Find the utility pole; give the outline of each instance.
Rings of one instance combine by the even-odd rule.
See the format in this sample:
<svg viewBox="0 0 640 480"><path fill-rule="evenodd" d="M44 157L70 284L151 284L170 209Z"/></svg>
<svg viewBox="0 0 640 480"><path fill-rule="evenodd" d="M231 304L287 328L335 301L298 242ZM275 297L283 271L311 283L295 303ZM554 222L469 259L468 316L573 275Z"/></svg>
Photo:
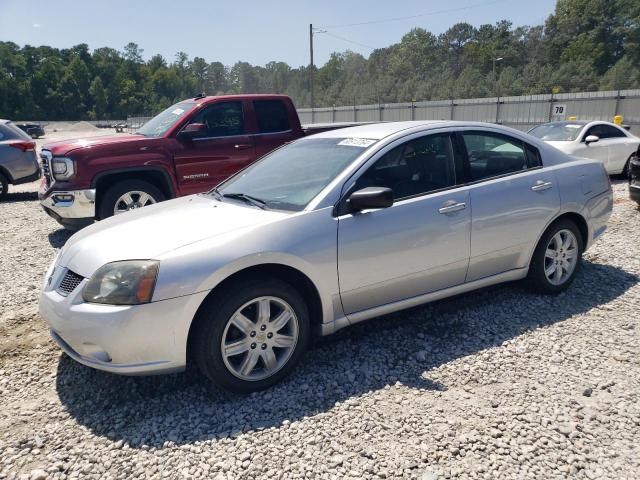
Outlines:
<svg viewBox="0 0 640 480"><path fill-rule="evenodd" d="M310 99L312 114L311 113L312 120L312 124L314 120L314 109L315 105L314 100L314 71L313 48L313 26L311 23L309 26L310 56Z"/></svg>
<svg viewBox="0 0 640 480"><path fill-rule="evenodd" d="M496 62L502 61L504 57L492 57L492 61L493 67L492 67L494 86L494 92L497 98L498 96L499 98L498 89L498 85L496 73Z"/></svg>

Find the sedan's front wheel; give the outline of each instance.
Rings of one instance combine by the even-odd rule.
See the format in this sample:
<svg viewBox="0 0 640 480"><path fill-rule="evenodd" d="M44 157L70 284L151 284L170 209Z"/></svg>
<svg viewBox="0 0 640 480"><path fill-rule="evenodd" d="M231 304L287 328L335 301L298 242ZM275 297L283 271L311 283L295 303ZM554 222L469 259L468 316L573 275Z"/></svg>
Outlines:
<svg viewBox="0 0 640 480"><path fill-rule="evenodd" d="M542 293L558 293L566 289L573 281L580 266L584 247L581 234L577 226L572 220L562 219L551 225L543 235L538 244L532 258L529 270L528 279L531 286L536 290Z"/></svg>
<svg viewBox="0 0 640 480"><path fill-rule="evenodd" d="M198 366L205 376L228 390L239 392L250 392L267 388L279 382L292 371L306 349L309 338L309 316L307 306L298 292L288 284L273 278L238 283L216 294L204 305L199 314L193 339L193 353Z"/></svg>

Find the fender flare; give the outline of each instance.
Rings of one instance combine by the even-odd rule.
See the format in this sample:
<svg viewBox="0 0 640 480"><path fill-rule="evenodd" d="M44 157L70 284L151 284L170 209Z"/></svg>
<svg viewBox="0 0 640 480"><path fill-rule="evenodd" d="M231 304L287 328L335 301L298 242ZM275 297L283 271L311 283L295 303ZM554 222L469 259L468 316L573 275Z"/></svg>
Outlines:
<svg viewBox="0 0 640 480"><path fill-rule="evenodd" d="M145 173L151 171L158 172L162 175L172 197L175 198L177 190L173 180L167 169L159 166L145 166L143 167L133 167L113 169L97 173L91 180L91 188L96 188L99 181L110 176L118 175L124 173L138 173L136 172Z"/></svg>

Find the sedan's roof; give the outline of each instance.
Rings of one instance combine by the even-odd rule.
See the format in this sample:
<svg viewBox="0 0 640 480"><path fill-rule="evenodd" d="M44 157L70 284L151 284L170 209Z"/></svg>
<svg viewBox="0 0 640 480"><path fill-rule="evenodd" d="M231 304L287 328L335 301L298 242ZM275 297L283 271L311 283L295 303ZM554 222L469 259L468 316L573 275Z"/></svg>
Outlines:
<svg viewBox="0 0 640 480"><path fill-rule="evenodd" d="M575 120L573 121L559 121L547 122L540 125L586 125L590 123L600 122L600 121ZM601 122L603 123L608 123L606 122Z"/></svg>
<svg viewBox="0 0 640 480"><path fill-rule="evenodd" d="M379 140L396 133L414 127L435 125L445 123L441 121L403 121L401 122L384 122L361 125L322 132L314 135L315 138L321 137L326 138L337 138L350 137L374 139Z"/></svg>
<svg viewBox="0 0 640 480"><path fill-rule="evenodd" d="M363 138L379 140L402 131L410 129L415 129L420 127L424 130L446 127L494 127L501 130L513 130L506 127L491 123L463 121L432 120L426 121L407 121L387 122L373 123L327 131L313 135L314 138L343 138L348 137Z"/></svg>

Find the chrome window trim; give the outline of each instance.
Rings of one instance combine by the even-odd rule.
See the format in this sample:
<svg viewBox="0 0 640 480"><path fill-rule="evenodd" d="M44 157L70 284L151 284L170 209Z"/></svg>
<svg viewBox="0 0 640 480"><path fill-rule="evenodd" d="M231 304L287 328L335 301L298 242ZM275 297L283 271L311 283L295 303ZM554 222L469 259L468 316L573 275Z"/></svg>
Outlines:
<svg viewBox="0 0 640 480"><path fill-rule="evenodd" d="M249 134L252 136L266 136L284 134L289 133L293 133L293 131L290 127L289 129L280 131L270 132L260 132L253 134Z"/></svg>
<svg viewBox="0 0 640 480"><path fill-rule="evenodd" d="M228 139L251 136L252 135L248 134L244 133L244 134L225 136L202 137L192 139L193 142L199 142L208 140L221 139Z"/></svg>

